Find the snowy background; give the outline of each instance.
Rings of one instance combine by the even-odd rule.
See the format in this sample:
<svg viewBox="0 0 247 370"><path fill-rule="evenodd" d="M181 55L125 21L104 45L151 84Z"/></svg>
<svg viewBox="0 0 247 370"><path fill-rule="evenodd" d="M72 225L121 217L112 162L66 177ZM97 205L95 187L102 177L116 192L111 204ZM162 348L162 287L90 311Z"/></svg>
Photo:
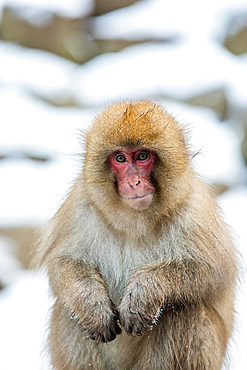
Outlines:
<svg viewBox="0 0 247 370"><path fill-rule="evenodd" d="M80 167L79 155L81 150L78 138L79 130L90 124L94 116L104 105L115 100L150 97L159 101L179 121L189 125L192 131L191 146L201 154L196 157L196 167L216 188L219 195L218 200L228 222L235 231L244 271L247 265L247 179L244 159L247 119L247 48L237 52L231 49L231 43L236 35L244 35L241 45L247 45L247 36L241 31L247 28L247 0L218 0L203 2L191 0L143 0L130 5L133 1L126 1L127 7L120 9L102 8L108 1L78 0L0 0L0 288L0 370L45 370L49 367L40 354L44 346L45 330L50 304L47 283L43 277L35 274L29 269L31 238L33 232L57 210ZM234 370L247 370L247 283L243 281L238 293L236 307L236 328L229 352L230 361L227 368Z"/></svg>

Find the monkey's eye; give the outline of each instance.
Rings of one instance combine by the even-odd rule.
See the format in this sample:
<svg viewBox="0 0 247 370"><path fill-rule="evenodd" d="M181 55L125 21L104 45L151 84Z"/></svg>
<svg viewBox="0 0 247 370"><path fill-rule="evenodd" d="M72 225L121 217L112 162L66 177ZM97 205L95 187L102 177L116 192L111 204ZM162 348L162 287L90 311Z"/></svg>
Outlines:
<svg viewBox="0 0 247 370"><path fill-rule="evenodd" d="M125 156L121 154L117 155L115 159L117 161L115 162L122 163L126 161L126 160Z"/></svg>
<svg viewBox="0 0 247 370"><path fill-rule="evenodd" d="M148 159L149 159L149 157L148 153L144 152L140 153L136 159L136 160L145 161Z"/></svg>

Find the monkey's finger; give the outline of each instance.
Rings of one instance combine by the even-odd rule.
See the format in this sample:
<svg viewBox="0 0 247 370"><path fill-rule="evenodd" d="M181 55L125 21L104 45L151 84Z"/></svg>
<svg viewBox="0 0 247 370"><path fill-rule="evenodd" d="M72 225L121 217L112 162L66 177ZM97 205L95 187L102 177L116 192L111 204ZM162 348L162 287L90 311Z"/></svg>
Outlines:
<svg viewBox="0 0 247 370"><path fill-rule="evenodd" d="M101 332L94 332L89 335L89 337L90 339L99 343L107 343L114 340L115 339L117 335L121 334L122 330L117 324L116 325L113 329L109 329L104 332L100 333Z"/></svg>

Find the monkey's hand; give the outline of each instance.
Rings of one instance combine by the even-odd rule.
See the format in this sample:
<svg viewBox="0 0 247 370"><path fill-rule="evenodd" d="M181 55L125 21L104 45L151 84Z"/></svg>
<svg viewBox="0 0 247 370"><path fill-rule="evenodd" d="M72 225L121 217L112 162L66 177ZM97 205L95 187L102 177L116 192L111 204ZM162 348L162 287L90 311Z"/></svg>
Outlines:
<svg viewBox="0 0 247 370"><path fill-rule="evenodd" d="M119 317L120 323L128 334L135 335L140 335L146 331L152 330L153 326L158 320L161 311L161 307L164 299L163 289L152 273L148 270L148 266L144 266L136 271L127 287L118 309L119 311Z"/></svg>
<svg viewBox="0 0 247 370"><path fill-rule="evenodd" d="M112 302L109 299L105 300L98 298L98 300L93 302L89 302L86 309L80 319L79 324L82 329L85 336L99 343L106 343L111 341L115 339L117 335L121 333L122 331L117 322L118 318L118 313Z"/></svg>
<svg viewBox="0 0 247 370"><path fill-rule="evenodd" d="M82 329L82 335L98 342L105 343L114 340L117 335L121 333L121 329L118 324L118 313L108 294L104 280L96 269L80 260L76 260L68 256L63 256L55 260L56 264L54 268L50 268L49 273L51 287L54 295L65 309L72 320L76 320Z"/></svg>

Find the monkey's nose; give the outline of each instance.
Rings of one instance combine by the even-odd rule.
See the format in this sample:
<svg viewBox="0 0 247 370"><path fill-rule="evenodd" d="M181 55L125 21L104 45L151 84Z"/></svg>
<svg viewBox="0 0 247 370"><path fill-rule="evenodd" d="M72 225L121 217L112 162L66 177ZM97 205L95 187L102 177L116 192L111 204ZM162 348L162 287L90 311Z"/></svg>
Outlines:
<svg viewBox="0 0 247 370"><path fill-rule="evenodd" d="M130 187L135 188L142 182L137 178L138 179L129 179L127 182Z"/></svg>

